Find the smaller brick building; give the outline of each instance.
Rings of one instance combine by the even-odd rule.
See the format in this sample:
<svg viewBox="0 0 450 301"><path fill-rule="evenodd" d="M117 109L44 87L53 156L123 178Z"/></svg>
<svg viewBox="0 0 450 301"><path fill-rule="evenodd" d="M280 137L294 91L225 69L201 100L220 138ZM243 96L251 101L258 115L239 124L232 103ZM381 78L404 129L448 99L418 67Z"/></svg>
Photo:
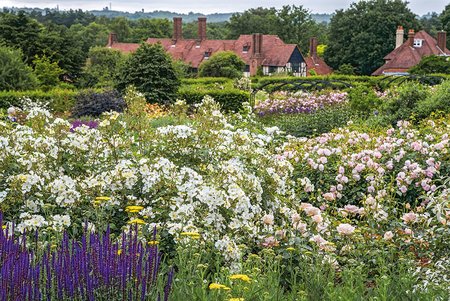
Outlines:
<svg viewBox="0 0 450 301"><path fill-rule="evenodd" d="M424 31L414 32L414 30L409 30L408 34L408 38L405 42L403 38L404 32L403 27L399 26L396 33L396 48L384 58L385 64L372 73L372 75L401 75L408 74L408 70L419 63L423 57L432 55L443 56L450 56L450 52L446 47L446 32L442 31L438 32L437 40Z"/></svg>
<svg viewBox="0 0 450 301"><path fill-rule="evenodd" d="M207 39L207 34L206 18L202 17L198 18L198 35L197 39L183 39L182 30L182 19L176 16L173 20L174 27L172 39L166 38L148 38L146 42L150 44L160 43L167 52L171 55L173 59L181 60L188 64L196 71L201 63L215 53L221 51L232 51L242 59L246 64L244 75L248 76L256 74L259 67L265 75L269 75L281 72L291 72L296 76L306 76L310 74L309 70L314 70L314 73L319 75L331 73L331 68L326 65L324 61L317 56L317 40L311 37L310 57L304 57L296 44L286 44L277 35L265 35L258 33L250 35L242 35L236 40L211 40ZM139 44L131 43L119 43L116 34L110 33L107 47L119 50L125 53L134 52L139 46Z"/></svg>

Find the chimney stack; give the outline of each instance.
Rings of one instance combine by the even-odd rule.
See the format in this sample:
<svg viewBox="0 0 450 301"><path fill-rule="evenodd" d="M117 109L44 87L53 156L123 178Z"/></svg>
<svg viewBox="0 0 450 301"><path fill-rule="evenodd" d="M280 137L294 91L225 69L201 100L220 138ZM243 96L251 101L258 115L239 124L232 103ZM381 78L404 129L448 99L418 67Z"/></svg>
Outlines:
<svg viewBox="0 0 450 301"><path fill-rule="evenodd" d="M254 33L256 34L252 34L252 56L256 58L261 57L262 57L262 48L263 38L263 34L259 33Z"/></svg>
<svg viewBox="0 0 450 301"><path fill-rule="evenodd" d="M174 27L173 30L173 39L174 45L177 41L182 40L182 18L180 17L174 17L173 20Z"/></svg>
<svg viewBox="0 0 450 301"><path fill-rule="evenodd" d="M444 52L445 52L446 46L446 32L444 31L439 31L437 35L437 44L441 51Z"/></svg>
<svg viewBox="0 0 450 301"><path fill-rule="evenodd" d="M310 46L309 53L310 57L316 58L317 56L317 44L318 46L317 38L315 37L311 37L310 40Z"/></svg>
<svg viewBox="0 0 450 301"><path fill-rule="evenodd" d="M206 40L207 36L206 35L207 28L206 27L206 22L207 18L205 17L199 17L198 20L198 39L200 42Z"/></svg>
<svg viewBox="0 0 450 301"><path fill-rule="evenodd" d="M395 48L397 48L401 46L403 44L404 40L404 30L402 26L398 26L396 33L396 43Z"/></svg>
<svg viewBox="0 0 450 301"><path fill-rule="evenodd" d="M118 42L117 34L115 33L109 33L108 40L108 42L107 47L111 47L113 44Z"/></svg>
<svg viewBox="0 0 450 301"><path fill-rule="evenodd" d="M414 39L415 33L413 29L409 29L408 34L408 45L411 47L413 47L414 43Z"/></svg>

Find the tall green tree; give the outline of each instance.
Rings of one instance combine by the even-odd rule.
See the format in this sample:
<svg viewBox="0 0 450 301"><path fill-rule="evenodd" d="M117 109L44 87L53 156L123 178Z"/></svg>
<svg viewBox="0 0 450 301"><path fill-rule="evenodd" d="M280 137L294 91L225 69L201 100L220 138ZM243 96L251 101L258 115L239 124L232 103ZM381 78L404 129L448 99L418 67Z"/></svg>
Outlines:
<svg viewBox="0 0 450 301"><path fill-rule="evenodd" d="M173 102L176 98L176 93L180 84L179 80L174 69L172 60L160 44L151 45L143 42L140 47L132 54L128 58L119 70L117 78L117 87L120 91L124 91L128 86L133 85L139 91L146 96L147 101L155 103L168 103Z"/></svg>
<svg viewBox="0 0 450 301"><path fill-rule="evenodd" d="M418 29L419 25L415 14L408 8L407 3L400 0L368 0L352 3L348 10L338 10L332 18L329 27L329 41L325 53L325 60L332 68L337 69L343 64L349 64L355 67L357 73L368 75L384 63L383 57L395 48L395 34L397 26L401 25L407 29Z"/></svg>
<svg viewBox="0 0 450 301"><path fill-rule="evenodd" d="M91 81L88 86L106 87L110 88L114 86L114 80L118 71L120 64L125 60L124 56L121 52L117 50L104 47L94 47L89 50L88 57L85 68L85 73L87 76Z"/></svg>
<svg viewBox="0 0 450 301"><path fill-rule="evenodd" d="M439 17L442 24L442 29L446 31L448 35L449 33L450 35L450 4L446 5L444 10L442 12ZM450 38L447 38L447 48L450 49Z"/></svg>
<svg viewBox="0 0 450 301"><path fill-rule="evenodd" d="M138 42L145 41L148 37L161 38L170 38L172 35L172 26L171 22L167 19L139 19L136 21L131 23L131 30L130 37L133 41Z"/></svg>
<svg viewBox="0 0 450 301"><path fill-rule="evenodd" d="M57 62L53 62L45 55L41 57L36 56L35 60L33 62L34 66L34 70L33 72L35 75L39 84L39 87L43 90L48 90L56 86L60 82L59 77L64 71L59 67Z"/></svg>
<svg viewBox="0 0 450 301"><path fill-rule="evenodd" d="M36 84L36 79L32 73L32 69L23 62L22 57L22 53L20 50L0 45L0 91L5 90L25 90L34 88Z"/></svg>
<svg viewBox="0 0 450 301"><path fill-rule="evenodd" d="M23 53L25 62L31 64L36 54L39 54L39 36L43 26L33 19L29 17L21 10L18 14L8 13L0 13L0 43L2 42L6 45L21 49Z"/></svg>

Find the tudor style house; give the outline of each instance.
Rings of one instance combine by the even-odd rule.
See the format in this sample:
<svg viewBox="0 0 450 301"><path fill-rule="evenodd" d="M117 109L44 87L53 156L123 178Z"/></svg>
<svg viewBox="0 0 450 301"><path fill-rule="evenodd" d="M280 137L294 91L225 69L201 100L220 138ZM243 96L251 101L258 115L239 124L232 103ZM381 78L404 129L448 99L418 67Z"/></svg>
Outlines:
<svg viewBox="0 0 450 301"><path fill-rule="evenodd" d="M408 33L408 39L404 42L403 36L404 32L403 27L399 26L396 33L396 48L384 58L385 64L372 73L372 75L403 75L408 74L408 70L419 63L423 57L432 55L443 56L450 56L450 52L446 47L446 32L442 31L438 32L437 39L434 38L425 31L420 31L416 33L411 29Z"/></svg>
<svg viewBox="0 0 450 301"><path fill-rule="evenodd" d="M182 30L182 19L176 16L173 20L174 27L172 39L166 38L148 38L146 42L151 44L160 43L167 52L171 55L173 59L181 60L188 64L196 71L200 64L215 53L221 51L232 51L242 59L246 65L244 72L245 76L255 75L260 67L264 75L269 75L281 72L291 72L296 76L306 76L312 73L319 75L329 74L333 71L322 59L317 56L317 39L313 38L310 39L310 56L305 58L301 53L297 45L284 43L277 35L265 35L257 33L250 35L240 35L237 40L208 40L206 33L207 30L205 17L198 17L198 39L183 39ZM107 47L118 50L125 53L134 52L139 46L139 44L131 43L119 43L116 34L110 32Z"/></svg>

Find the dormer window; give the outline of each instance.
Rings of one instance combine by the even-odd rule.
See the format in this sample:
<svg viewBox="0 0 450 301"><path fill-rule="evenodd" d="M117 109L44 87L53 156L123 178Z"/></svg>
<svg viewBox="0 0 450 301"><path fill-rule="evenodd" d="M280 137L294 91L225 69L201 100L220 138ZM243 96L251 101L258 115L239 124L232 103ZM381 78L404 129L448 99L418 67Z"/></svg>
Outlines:
<svg viewBox="0 0 450 301"><path fill-rule="evenodd" d="M211 55L211 52L209 51L205 51L204 54L204 59L208 59Z"/></svg>
<svg viewBox="0 0 450 301"><path fill-rule="evenodd" d="M249 51L250 47L250 45L244 45L242 51L243 53L247 53Z"/></svg>
<svg viewBox="0 0 450 301"><path fill-rule="evenodd" d="M418 47L416 48L422 47L422 44L423 40L421 39L414 39L413 47Z"/></svg>

